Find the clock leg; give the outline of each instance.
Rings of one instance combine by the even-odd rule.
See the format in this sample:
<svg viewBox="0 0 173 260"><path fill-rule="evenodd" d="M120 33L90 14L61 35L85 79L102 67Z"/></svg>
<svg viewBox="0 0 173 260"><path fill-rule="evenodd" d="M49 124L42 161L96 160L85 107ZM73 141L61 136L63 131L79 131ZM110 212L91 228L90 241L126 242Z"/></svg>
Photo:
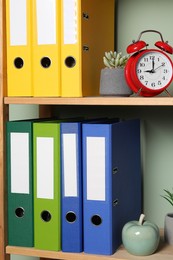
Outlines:
<svg viewBox="0 0 173 260"><path fill-rule="evenodd" d="M164 91L169 97L173 97L172 96L168 90L166 89Z"/></svg>
<svg viewBox="0 0 173 260"><path fill-rule="evenodd" d="M135 96L140 96L141 90L142 92L142 88L140 88L135 94Z"/></svg>

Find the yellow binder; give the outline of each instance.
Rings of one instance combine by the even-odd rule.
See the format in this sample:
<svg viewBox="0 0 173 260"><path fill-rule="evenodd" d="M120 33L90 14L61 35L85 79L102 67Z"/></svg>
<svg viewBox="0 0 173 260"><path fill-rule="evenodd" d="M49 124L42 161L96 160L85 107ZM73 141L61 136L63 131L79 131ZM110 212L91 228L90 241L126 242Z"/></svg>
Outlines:
<svg viewBox="0 0 173 260"><path fill-rule="evenodd" d="M6 15L7 51L7 96L32 96L31 63L31 0L6 0Z"/></svg>
<svg viewBox="0 0 173 260"><path fill-rule="evenodd" d="M33 59L33 82L34 96L60 96L60 0L32 0L33 4L33 53L32 51Z"/></svg>
<svg viewBox="0 0 173 260"><path fill-rule="evenodd" d="M61 88L62 97L75 97L97 95L99 94L100 71L103 66L102 58L106 50L114 49L114 0L61 0L61 6L62 10L61 19L62 28L61 33L61 79L62 83Z"/></svg>

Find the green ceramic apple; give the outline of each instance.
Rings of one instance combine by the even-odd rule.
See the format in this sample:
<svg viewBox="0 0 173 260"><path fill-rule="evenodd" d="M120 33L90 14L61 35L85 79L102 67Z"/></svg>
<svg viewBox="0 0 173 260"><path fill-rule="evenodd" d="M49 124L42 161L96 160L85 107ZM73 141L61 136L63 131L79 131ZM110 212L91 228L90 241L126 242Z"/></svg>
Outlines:
<svg viewBox="0 0 173 260"><path fill-rule="evenodd" d="M144 221L145 215L141 214L139 221L132 221L125 224L122 231L122 241L125 248L128 252L134 255L138 255L145 256L153 254L157 249L159 244L160 238L159 229L156 224L152 223L148 221Z"/></svg>

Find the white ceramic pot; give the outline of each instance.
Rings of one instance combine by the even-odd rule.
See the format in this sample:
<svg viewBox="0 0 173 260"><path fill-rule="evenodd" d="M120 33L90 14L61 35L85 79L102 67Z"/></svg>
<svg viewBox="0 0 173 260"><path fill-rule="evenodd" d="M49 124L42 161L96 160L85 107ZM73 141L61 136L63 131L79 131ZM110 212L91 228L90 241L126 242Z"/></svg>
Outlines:
<svg viewBox="0 0 173 260"><path fill-rule="evenodd" d="M113 69L107 68L105 68L101 70L100 81L100 95L109 96L129 96L133 93L129 87L128 86L125 79L124 73L124 69L122 68L111 68Z"/></svg>
<svg viewBox="0 0 173 260"><path fill-rule="evenodd" d="M165 242L169 243L167 244L173 245L173 213L169 213L165 216L164 231L164 236Z"/></svg>

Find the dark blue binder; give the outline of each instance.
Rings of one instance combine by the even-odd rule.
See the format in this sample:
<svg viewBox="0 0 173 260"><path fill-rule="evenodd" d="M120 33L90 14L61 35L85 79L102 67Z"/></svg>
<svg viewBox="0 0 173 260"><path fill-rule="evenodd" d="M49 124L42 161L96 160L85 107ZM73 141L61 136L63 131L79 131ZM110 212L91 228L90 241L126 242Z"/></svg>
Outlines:
<svg viewBox="0 0 173 260"><path fill-rule="evenodd" d="M126 121L111 123L108 122L95 124L83 124L82 132L83 146L83 194L84 234L84 252L88 253L109 255L115 252L122 242L121 237L122 228L126 222L138 218L141 212L141 176L140 153L140 120L128 120Z"/></svg>

